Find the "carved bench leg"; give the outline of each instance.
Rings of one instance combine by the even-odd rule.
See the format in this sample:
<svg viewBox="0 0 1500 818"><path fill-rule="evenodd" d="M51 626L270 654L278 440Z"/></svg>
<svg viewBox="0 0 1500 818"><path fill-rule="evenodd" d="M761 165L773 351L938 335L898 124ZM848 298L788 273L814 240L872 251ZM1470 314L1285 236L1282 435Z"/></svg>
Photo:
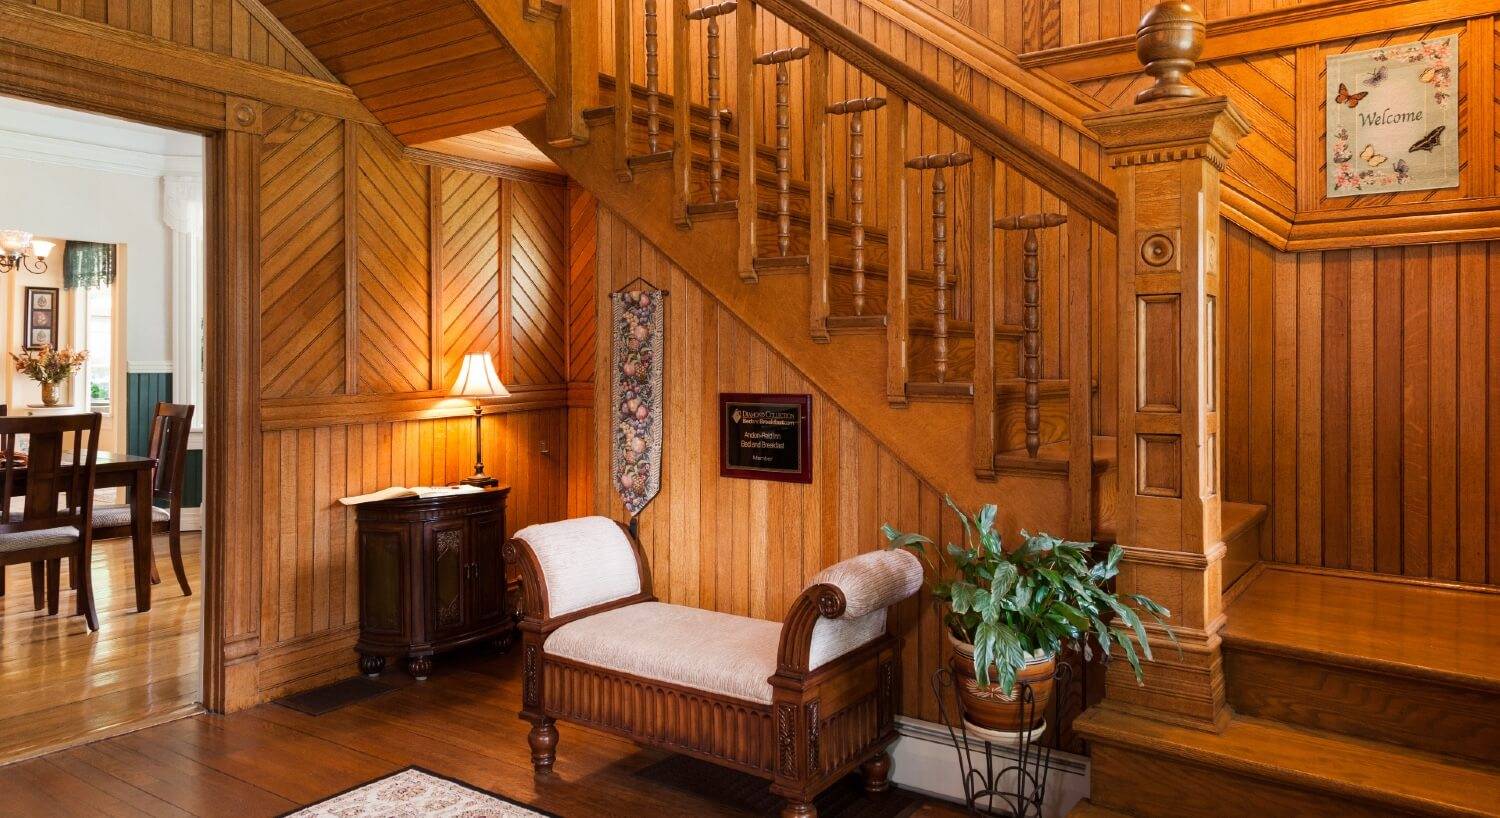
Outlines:
<svg viewBox="0 0 1500 818"><path fill-rule="evenodd" d="M864 763L861 768L864 781L864 789L868 792L877 793L886 791L889 787L889 775L891 764L890 757L886 752L882 751Z"/></svg>
<svg viewBox="0 0 1500 818"><path fill-rule="evenodd" d="M780 818L816 818L817 814L817 809L811 801L801 801L789 799L782 809L780 814Z"/></svg>
<svg viewBox="0 0 1500 818"><path fill-rule="evenodd" d="M534 722L528 737L528 741L532 752L531 756L534 769L536 773L547 773L551 772L555 758L555 750L559 739L559 735L552 718L541 718Z"/></svg>

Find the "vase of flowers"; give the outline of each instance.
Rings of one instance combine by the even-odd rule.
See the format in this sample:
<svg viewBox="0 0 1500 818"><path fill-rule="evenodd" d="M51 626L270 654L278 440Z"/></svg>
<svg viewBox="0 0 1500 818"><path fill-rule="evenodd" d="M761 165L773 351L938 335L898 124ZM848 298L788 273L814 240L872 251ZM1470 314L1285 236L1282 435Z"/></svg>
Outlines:
<svg viewBox="0 0 1500 818"><path fill-rule="evenodd" d="M1141 658L1151 659L1151 646L1141 613L1151 617L1173 643L1176 639L1166 621L1169 611L1141 594L1117 595L1109 589L1123 551L1115 544L1103 560L1091 559L1092 543L1067 542L1046 534L1021 533L1022 544L1007 553L995 528L996 506L987 504L976 514L967 514L947 500L964 525L965 542L936 550L936 563L929 560L931 540L920 534L901 532L888 525L882 528L891 548L908 548L924 560L933 598L946 608L943 618L954 657L951 663L965 717L981 728L1011 732L1029 730L1041 722L1052 695L1056 657L1065 646L1078 646L1088 659L1095 640L1107 658L1113 645L1141 680ZM1022 688L1032 690L1029 704Z"/></svg>
<svg viewBox="0 0 1500 818"><path fill-rule="evenodd" d="M65 348L55 350L48 345L43 345L35 350L25 350L20 354L11 354L17 372L24 374L41 385L43 405L57 406L61 401L58 385L72 376L87 360L88 354L86 350L74 351Z"/></svg>

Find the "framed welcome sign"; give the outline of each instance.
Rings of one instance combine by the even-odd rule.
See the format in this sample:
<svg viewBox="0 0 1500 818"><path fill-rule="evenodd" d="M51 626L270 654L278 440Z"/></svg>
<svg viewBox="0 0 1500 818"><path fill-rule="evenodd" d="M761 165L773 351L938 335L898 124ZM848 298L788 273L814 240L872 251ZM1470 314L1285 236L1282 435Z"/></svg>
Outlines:
<svg viewBox="0 0 1500 818"><path fill-rule="evenodd" d="M787 394L721 393L719 399L721 476L803 483L812 483L810 394Z"/></svg>
<svg viewBox="0 0 1500 818"><path fill-rule="evenodd" d="M1453 187L1459 185L1458 120L1458 34L1440 38L1329 57L1327 61L1327 197L1335 197Z"/></svg>

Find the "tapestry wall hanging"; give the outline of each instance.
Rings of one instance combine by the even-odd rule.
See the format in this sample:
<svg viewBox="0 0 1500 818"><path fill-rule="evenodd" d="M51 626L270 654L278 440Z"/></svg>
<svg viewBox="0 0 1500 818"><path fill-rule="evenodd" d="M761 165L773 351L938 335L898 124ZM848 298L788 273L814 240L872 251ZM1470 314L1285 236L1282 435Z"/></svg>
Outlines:
<svg viewBox="0 0 1500 818"><path fill-rule="evenodd" d="M1459 184L1458 121L1458 35L1329 57L1327 61L1327 196L1331 198L1397 191L1454 187Z"/></svg>
<svg viewBox="0 0 1500 818"><path fill-rule="evenodd" d="M616 411L611 458L611 473L617 490L632 517L638 515L659 492L662 459L663 371L666 292L654 288L639 279L611 295L612 317L612 401Z"/></svg>

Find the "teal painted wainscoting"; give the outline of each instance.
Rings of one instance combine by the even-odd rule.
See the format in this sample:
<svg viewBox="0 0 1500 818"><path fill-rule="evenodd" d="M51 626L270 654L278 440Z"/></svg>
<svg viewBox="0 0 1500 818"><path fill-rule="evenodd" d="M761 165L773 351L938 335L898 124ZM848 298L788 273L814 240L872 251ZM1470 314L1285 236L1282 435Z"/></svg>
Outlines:
<svg viewBox="0 0 1500 818"><path fill-rule="evenodd" d="M151 423L157 402L170 402L172 398L172 374L161 372L127 372L127 401L126 412L127 434L127 453L144 456L148 453ZM202 450L188 450L184 472L184 507L197 507L202 505L202 481L203 455Z"/></svg>

